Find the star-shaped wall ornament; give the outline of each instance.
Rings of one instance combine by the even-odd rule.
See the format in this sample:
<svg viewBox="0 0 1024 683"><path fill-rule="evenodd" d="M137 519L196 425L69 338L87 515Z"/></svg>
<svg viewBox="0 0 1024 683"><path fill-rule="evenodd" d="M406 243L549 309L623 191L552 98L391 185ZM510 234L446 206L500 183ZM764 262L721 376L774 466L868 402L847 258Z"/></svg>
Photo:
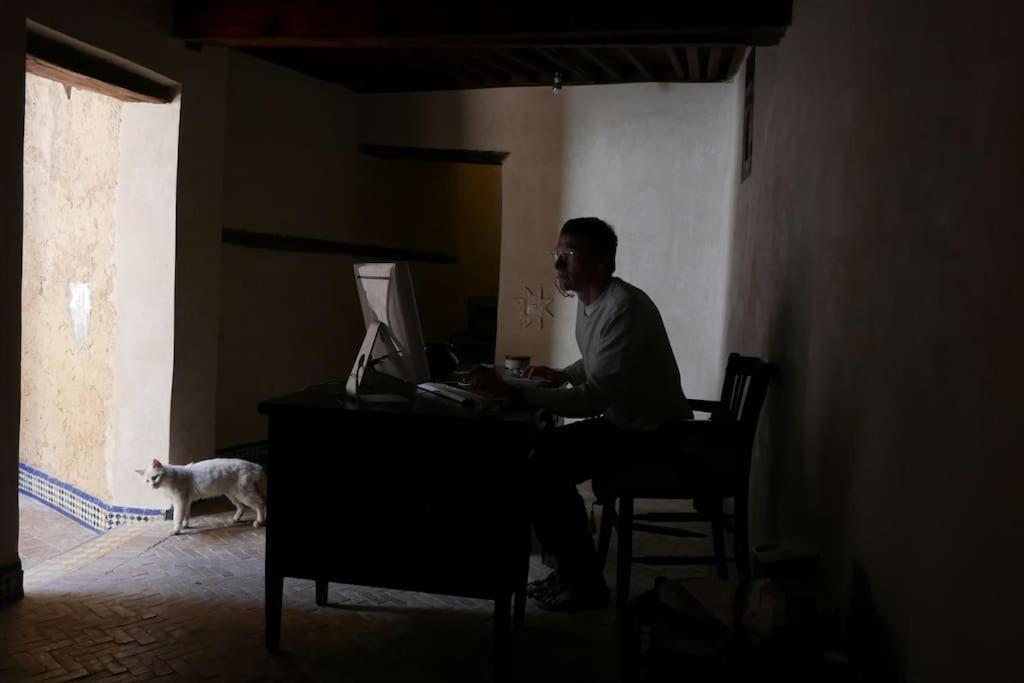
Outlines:
<svg viewBox="0 0 1024 683"><path fill-rule="evenodd" d="M539 328L543 329L545 317L554 318L554 314L550 307L553 302L552 298L545 298L543 285L538 288L539 293L535 293L531 288L524 286L523 291L523 297L514 299L520 309L521 319L521 328L526 328L536 324Z"/></svg>

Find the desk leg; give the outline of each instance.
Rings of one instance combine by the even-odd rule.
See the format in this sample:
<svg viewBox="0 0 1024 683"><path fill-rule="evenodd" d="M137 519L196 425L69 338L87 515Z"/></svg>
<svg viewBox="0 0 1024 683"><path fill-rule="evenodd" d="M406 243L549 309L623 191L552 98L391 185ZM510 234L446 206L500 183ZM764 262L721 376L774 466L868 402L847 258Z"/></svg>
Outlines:
<svg viewBox="0 0 1024 683"><path fill-rule="evenodd" d="M327 605L328 601L328 580L317 579L315 582L315 601L316 605L321 606Z"/></svg>
<svg viewBox="0 0 1024 683"><path fill-rule="evenodd" d="M529 578L529 572L532 538L530 521L526 521L523 527L523 547L521 551L521 563L516 578L516 586L513 596L513 628L522 628L525 624L526 602L527 604L526 588Z"/></svg>
<svg viewBox="0 0 1024 683"><path fill-rule="evenodd" d="M525 623L526 601L526 597L525 586L520 585L516 589L514 595L514 605L513 626L518 629L523 627Z"/></svg>
<svg viewBox="0 0 1024 683"><path fill-rule="evenodd" d="M512 606L512 594L504 593L495 598L493 659L496 669L501 670L505 663L507 654Z"/></svg>
<svg viewBox="0 0 1024 683"><path fill-rule="evenodd" d="M283 576L267 572L265 578L265 643L268 650L273 652L279 650L281 626L283 587Z"/></svg>

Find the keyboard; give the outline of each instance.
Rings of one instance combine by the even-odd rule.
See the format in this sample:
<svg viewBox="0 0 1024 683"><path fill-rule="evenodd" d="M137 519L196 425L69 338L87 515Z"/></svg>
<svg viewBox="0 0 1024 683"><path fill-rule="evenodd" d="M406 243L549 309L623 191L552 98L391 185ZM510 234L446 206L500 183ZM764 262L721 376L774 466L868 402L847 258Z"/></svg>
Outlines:
<svg viewBox="0 0 1024 683"><path fill-rule="evenodd" d="M439 382L425 382L417 385L420 390L445 398L469 407L480 405L485 406L493 404L495 400L492 396L485 394Z"/></svg>

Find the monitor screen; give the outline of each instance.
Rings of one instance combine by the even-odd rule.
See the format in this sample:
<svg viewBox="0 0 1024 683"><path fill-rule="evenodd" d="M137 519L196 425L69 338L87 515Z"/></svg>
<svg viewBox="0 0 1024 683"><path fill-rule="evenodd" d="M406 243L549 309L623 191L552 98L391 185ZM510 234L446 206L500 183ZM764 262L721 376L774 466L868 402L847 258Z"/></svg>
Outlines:
<svg viewBox="0 0 1024 683"><path fill-rule="evenodd" d="M408 264L401 262L354 263L354 273L364 319L368 328L375 322L383 323L389 330L398 351L398 357L393 353L373 354L374 358L384 357L375 366L376 371L416 384L429 380L429 373L416 303Z"/></svg>

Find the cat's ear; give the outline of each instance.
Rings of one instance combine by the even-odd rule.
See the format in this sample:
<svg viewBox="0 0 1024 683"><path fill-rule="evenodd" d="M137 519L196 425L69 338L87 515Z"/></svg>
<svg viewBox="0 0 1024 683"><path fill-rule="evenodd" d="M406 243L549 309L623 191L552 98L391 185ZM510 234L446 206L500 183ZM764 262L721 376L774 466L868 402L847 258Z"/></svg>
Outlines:
<svg viewBox="0 0 1024 683"><path fill-rule="evenodd" d="M152 464L152 468L155 469L161 469L164 467L163 466L158 459L153 459Z"/></svg>
<svg viewBox="0 0 1024 683"><path fill-rule="evenodd" d="M143 470L137 469L136 468L135 472L141 476L144 476L145 472Z"/></svg>

